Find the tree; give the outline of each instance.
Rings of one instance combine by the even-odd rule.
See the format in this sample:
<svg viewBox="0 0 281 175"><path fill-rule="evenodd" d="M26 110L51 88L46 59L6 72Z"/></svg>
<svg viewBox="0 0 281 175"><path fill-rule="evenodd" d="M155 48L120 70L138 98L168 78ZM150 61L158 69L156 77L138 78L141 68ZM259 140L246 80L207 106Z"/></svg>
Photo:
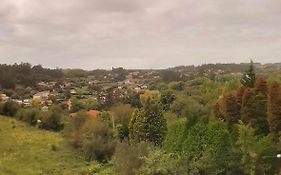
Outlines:
<svg viewBox="0 0 281 175"><path fill-rule="evenodd" d="M129 135L129 131L128 127L130 119L131 116L133 111L132 110L131 106L128 104L117 104L113 106L110 110L112 113L113 122L114 122L116 126L117 132L118 137L121 142L127 138L128 140Z"/></svg>
<svg viewBox="0 0 281 175"><path fill-rule="evenodd" d="M170 91L165 91L161 93L161 97L160 99L161 103L164 107L164 110L167 111L170 109L170 105L174 102L176 98L174 94Z"/></svg>
<svg viewBox="0 0 281 175"><path fill-rule="evenodd" d="M223 97L224 108L224 112L225 120L230 128L233 124L239 123L238 122L238 121L240 118L240 109L238 104L234 95L226 93L225 93Z"/></svg>
<svg viewBox="0 0 281 175"><path fill-rule="evenodd" d="M276 82L274 82L270 85L269 90L268 109L268 119L270 130L277 138L280 136L281 124L281 90L280 85Z"/></svg>
<svg viewBox="0 0 281 175"><path fill-rule="evenodd" d="M256 74L255 76L253 61L251 60L249 69L245 72L241 80L241 84L242 84L246 87L248 87L253 88L255 84L256 78Z"/></svg>
<svg viewBox="0 0 281 175"><path fill-rule="evenodd" d="M256 134L262 134L267 135L269 132L269 127L267 119L267 98L268 94L267 89L267 83L265 79L261 78L257 78L255 85L255 92L254 109L255 114L252 114L252 120L250 121L250 125L254 128L256 129Z"/></svg>
<svg viewBox="0 0 281 175"><path fill-rule="evenodd" d="M240 162L246 175L267 174L276 174L277 169L276 165L277 160L275 159L276 151L276 145L274 144L270 135L262 137L257 137L255 134L255 130L251 127L240 124L239 127L238 138L236 143L239 149L241 155L241 159Z"/></svg>
<svg viewBox="0 0 281 175"><path fill-rule="evenodd" d="M164 139L166 134L167 126L166 121L163 114L163 109L159 102L159 97L157 97L157 93L151 92L149 93L145 93L145 94L141 96L141 99L143 107L139 109L137 109L133 112L129 126L129 133L130 141L133 142L139 142L144 141L151 142L158 146L161 145Z"/></svg>

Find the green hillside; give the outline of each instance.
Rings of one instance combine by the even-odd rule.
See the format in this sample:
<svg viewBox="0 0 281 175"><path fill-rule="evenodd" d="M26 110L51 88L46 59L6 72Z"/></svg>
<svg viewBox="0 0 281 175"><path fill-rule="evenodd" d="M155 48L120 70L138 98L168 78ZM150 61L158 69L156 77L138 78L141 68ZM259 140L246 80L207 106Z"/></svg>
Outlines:
<svg viewBox="0 0 281 175"><path fill-rule="evenodd" d="M6 117L0 116L0 175L38 175L42 174L55 175L63 175L88 174L83 172L89 171L91 165L97 166L87 162L76 152L65 143L63 137L56 133L40 130L35 128L31 128L23 123L17 121Z"/></svg>

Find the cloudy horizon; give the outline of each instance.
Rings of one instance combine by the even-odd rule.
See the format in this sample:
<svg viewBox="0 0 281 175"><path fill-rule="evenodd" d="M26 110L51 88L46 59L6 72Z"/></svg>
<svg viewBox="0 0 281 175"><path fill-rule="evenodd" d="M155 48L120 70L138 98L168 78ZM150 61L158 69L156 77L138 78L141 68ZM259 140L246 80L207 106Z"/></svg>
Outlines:
<svg viewBox="0 0 281 175"><path fill-rule="evenodd" d="M281 15L281 1L277 0L216 0L212 1L182 0L167 1L159 0L150 1L146 0L141 1L131 0L79 0L40 1L32 0L2 0L0 8L0 63L28 62L32 64L40 64L46 67L75 68L89 69L118 67L133 68L164 68L182 65L196 65L210 63L235 63L248 62L252 58L255 62L268 63L281 62L281 25L280 21Z"/></svg>

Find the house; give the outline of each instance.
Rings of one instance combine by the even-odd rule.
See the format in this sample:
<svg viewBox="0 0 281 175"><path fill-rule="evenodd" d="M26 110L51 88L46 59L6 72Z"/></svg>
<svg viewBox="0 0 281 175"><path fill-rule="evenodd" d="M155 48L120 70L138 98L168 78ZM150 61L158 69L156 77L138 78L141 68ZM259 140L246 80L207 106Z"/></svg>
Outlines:
<svg viewBox="0 0 281 175"><path fill-rule="evenodd" d="M47 112L49 110L48 106L44 106L40 109L44 112Z"/></svg>
<svg viewBox="0 0 281 175"><path fill-rule="evenodd" d="M37 93L34 95L33 96L33 101L36 102L43 104L43 103L47 102L50 95L50 92L48 91L44 91Z"/></svg>
<svg viewBox="0 0 281 175"><path fill-rule="evenodd" d="M3 103L5 103L9 101L10 100L10 96L9 98L6 94L1 94L1 97L0 97Z"/></svg>
<svg viewBox="0 0 281 175"><path fill-rule="evenodd" d="M23 101L23 105L26 106L31 106L32 100L30 99L24 99Z"/></svg>

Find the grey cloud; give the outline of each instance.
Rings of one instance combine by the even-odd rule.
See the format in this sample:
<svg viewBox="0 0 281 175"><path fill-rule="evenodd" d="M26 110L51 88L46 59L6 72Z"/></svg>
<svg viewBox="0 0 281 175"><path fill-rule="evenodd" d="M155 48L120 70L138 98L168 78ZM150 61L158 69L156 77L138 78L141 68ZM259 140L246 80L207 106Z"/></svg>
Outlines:
<svg viewBox="0 0 281 175"><path fill-rule="evenodd" d="M279 20L281 16L281 2L277 0L216 0L212 1L206 0L176 0L172 1L154 0L145 0L141 1L133 0L71 0L49 1L25 0L2 0L0 8L0 63L9 63L27 61L35 64L39 63L49 67L79 67L88 69L95 68L110 68L114 66L122 66L130 68L156 68L187 64L198 64L210 62L244 62L252 58L261 62L275 62L280 61L281 27Z"/></svg>

